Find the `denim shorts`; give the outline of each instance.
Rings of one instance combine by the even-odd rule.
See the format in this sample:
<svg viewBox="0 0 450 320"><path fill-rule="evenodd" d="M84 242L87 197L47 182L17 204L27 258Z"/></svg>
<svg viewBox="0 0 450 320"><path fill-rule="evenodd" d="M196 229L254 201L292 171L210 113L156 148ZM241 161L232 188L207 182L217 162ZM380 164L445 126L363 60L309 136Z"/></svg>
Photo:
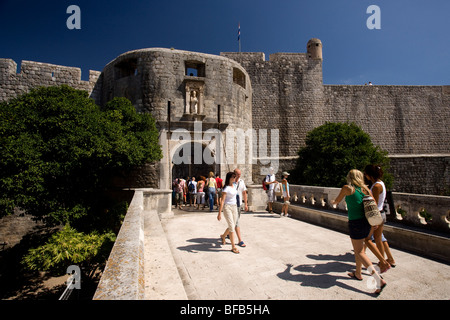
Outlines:
<svg viewBox="0 0 450 320"><path fill-rule="evenodd" d="M381 237L382 242L387 242L387 240L384 235L384 232L383 234L382 232ZM375 243L375 240L373 235L372 235L370 240Z"/></svg>
<svg viewBox="0 0 450 320"><path fill-rule="evenodd" d="M356 240L361 239L365 239L369 234L371 230L371 226L365 217L360 219L352 220L347 221L349 222L348 223L350 238Z"/></svg>

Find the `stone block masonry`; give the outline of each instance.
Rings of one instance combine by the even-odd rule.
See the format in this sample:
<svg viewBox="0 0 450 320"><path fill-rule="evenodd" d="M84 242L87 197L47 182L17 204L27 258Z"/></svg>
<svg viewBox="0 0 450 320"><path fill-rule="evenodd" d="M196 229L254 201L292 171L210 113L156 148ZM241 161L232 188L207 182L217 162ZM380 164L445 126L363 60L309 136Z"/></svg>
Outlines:
<svg viewBox="0 0 450 320"><path fill-rule="evenodd" d="M448 141L450 134L450 128L447 120L450 116L450 96L448 86L389 86L323 85L321 60L310 60L305 53L279 53L270 55L270 60L266 61L263 53L221 53L222 55L236 60L245 68L251 78L253 90L253 120L254 128L280 128L280 154L284 156L295 156L304 142L307 132L326 122L355 122L370 135L374 143L392 154L442 154L450 152Z"/></svg>
<svg viewBox="0 0 450 320"><path fill-rule="evenodd" d="M81 80L81 68L69 67L51 64L24 60L21 64L20 72L17 74L17 63L11 59L0 58L0 102L9 100L27 92L34 88L42 86L58 86L64 84L74 88L87 91L93 98L97 91L96 86L101 72L89 70L89 81L85 81Z"/></svg>
<svg viewBox="0 0 450 320"><path fill-rule="evenodd" d="M263 53L220 53L239 62L248 73L252 83L253 93L253 128L279 128L279 140L280 171L294 169L298 152L305 144L306 133L326 122L354 122L370 135L373 143L388 152L392 160L391 166L395 181L394 191L403 192L405 187L408 192L442 194L448 190L448 165L450 150L448 120L450 116L450 86L446 86L328 85L323 85L321 53L316 56L306 53L281 53L271 54L268 61ZM260 181L259 170L253 169L253 181ZM423 177L427 169L431 169L425 183ZM397 155L409 155L400 161ZM400 173L405 172L405 168L411 169L406 176ZM431 162L433 166L427 166Z"/></svg>
<svg viewBox="0 0 450 320"><path fill-rule="evenodd" d="M386 150L391 154L443 154L450 153L450 146L448 142L450 135L450 128L447 123L450 116L450 96L443 86L346 86L324 85L325 98L323 110L321 116L328 121L355 122L366 132L370 135L374 144Z"/></svg>
<svg viewBox="0 0 450 320"><path fill-rule="evenodd" d="M394 182L394 191L409 193L427 194L432 195L450 196L450 154L441 154L439 155L428 154L424 155L394 155L390 156L390 160L391 170L394 177L399 177Z"/></svg>
<svg viewBox="0 0 450 320"><path fill-rule="evenodd" d="M253 91L253 129L280 129L279 151L281 156L295 156L301 146L303 146L306 133L322 123L323 90L322 83L322 64L320 60L309 59L305 53L281 53L271 54L267 62L263 53L226 53L221 55L238 61L248 73L251 79Z"/></svg>

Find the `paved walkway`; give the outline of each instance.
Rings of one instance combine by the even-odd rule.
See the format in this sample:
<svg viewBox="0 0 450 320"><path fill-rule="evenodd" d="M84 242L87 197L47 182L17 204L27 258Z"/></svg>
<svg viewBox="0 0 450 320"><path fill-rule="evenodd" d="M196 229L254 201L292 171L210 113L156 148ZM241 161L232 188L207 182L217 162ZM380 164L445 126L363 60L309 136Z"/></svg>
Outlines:
<svg viewBox="0 0 450 320"><path fill-rule="evenodd" d="M339 299L378 300L409 300L413 299L430 300L450 300L450 266L412 254L392 249L397 265L382 275L388 284L378 298L371 293L376 289L371 288L373 278L366 274L361 282L348 277L347 272L354 270L354 257L349 237L344 234L300 221L265 212L257 213L248 213L241 215L242 235L247 247L239 249L241 254L233 254L229 243L222 245L219 236L226 228L226 220L217 221L217 211L193 211L185 210L174 210L175 214L173 218L163 219L162 224L164 229L188 298L194 300L265 300L269 299L282 300L300 299L329 300ZM373 262L378 261L372 253L368 253Z"/></svg>

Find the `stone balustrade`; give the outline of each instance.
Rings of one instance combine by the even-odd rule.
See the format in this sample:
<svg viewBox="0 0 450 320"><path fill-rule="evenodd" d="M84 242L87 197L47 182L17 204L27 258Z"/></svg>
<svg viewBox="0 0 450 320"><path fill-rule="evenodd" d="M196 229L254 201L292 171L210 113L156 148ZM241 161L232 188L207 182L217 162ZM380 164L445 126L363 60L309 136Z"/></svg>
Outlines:
<svg viewBox="0 0 450 320"><path fill-rule="evenodd" d="M450 263L450 227L449 220L450 197L389 192L389 213L387 217L388 222L384 225L383 232L389 242L390 246L416 253L427 257ZM345 201L341 202L337 208L330 204L339 195L340 188L329 188L309 186L290 185L291 203L289 207L289 213L292 218L301 220L341 232L348 233L348 222ZM281 212L282 202L274 203L274 212Z"/></svg>
<svg viewBox="0 0 450 320"><path fill-rule="evenodd" d="M450 233L450 197L446 196L427 195L391 192L392 200L390 204L390 209L387 215L389 221L410 225L424 229ZM330 204L339 194L340 188L335 188L295 185L290 185L291 203L311 206L319 209L336 210L345 212L347 209L344 200L336 207Z"/></svg>
<svg viewBox="0 0 450 320"><path fill-rule="evenodd" d="M446 196L424 195L419 194L399 193L395 192L393 195L396 213L392 218L396 221L398 221L428 229L433 230L448 232L450 233L450 197Z"/></svg>

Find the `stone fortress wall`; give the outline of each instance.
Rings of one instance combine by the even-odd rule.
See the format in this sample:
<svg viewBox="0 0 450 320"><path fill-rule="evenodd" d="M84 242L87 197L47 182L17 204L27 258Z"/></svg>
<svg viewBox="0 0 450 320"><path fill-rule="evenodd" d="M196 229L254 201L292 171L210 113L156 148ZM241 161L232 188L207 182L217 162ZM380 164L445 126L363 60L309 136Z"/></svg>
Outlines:
<svg viewBox="0 0 450 320"><path fill-rule="evenodd" d="M278 53L270 55L270 59L266 61L263 53L221 53L221 55L234 59L239 62L247 71L251 79L253 91L253 128L258 131L266 128L268 132L267 143L258 136L259 143L268 144L267 157L273 161L275 156L279 158L279 172L292 169L295 164L298 150L302 147L307 132L322 124L321 112L323 103L322 80L322 61L308 59L306 53ZM271 137L272 129L279 129L279 155L272 155ZM253 169L253 181L260 181L260 170L258 163ZM264 162L258 153L258 162Z"/></svg>
<svg viewBox="0 0 450 320"><path fill-rule="evenodd" d="M448 121L450 114L450 86L332 85L324 85L322 77L322 43L317 39L312 39L307 43L307 53L278 53L270 55L269 60L265 59L264 53L221 53L221 55L231 58L239 62L249 74L253 88L253 119L254 127L278 128L280 132L280 171L292 169L295 165L298 150L303 146L307 132L326 122L354 122L370 135L373 143L388 151L391 162L391 171L395 177L394 191L403 192L433 194L442 194L450 191L450 146L449 142L450 128ZM261 180L254 175L259 172L253 168L254 181Z"/></svg>
<svg viewBox="0 0 450 320"><path fill-rule="evenodd" d="M450 153L450 145L448 141L450 134L450 129L448 125L448 121L450 114L450 90L446 92L446 87L439 86L335 86L324 86L325 103L323 107L330 110L328 117L340 121L353 121L361 125L362 129L371 135L373 143L380 146L391 154L429 154Z"/></svg>
<svg viewBox="0 0 450 320"><path fill-rule="evenodd" d="M22 61L19 72L18 72L17 63L11 59L0 58L0 102L9 100L29 91L34 88L41 86L51 86L68 85L76 89L85 90L94 98L98 93L98 88L96 85L101 72L89 70L89 80L85 81L81 80L81 68L69 67L51 64L31 61Z"/></svg>
<svg viewBox="0 0 450 320"><path fill-rule="evenodd" d="M123 96L131 100L139 112L150 112L155 116L165 150L168 156L162 163L143 171L152 172L146 179L144 172L133 176L140 186L167 187L172 166L170 159L175 144L166 141L174 130L184 128L194 135L194 121L201 121L203 131L214 128L223 132L227 129L268 129L267 142L259 135L258 144L267 143L270 154L270 129L279 129L279 172L292 169L295 165L298 149L303 146L307 132L327 121L354 121L371 136L373 142L389 152L391 160L391 170L395 178L393 191L429 194L449 193L450 183L449 167L450 163L449 127L448 122L450 114L450 86L324 85L322 77L322 43L317 38L308 41L306 53L274 53L266 61L264 53L223 53L219 56L178 50L157 48L136 50L122 54L105 66L103 72L90 71L89 81L81 81L81 69L28 61L22 61L21 70L17 74L17 65L12 59L0 59L0 101L6 101L35 87L66 84L75 88L88 91L98 104L103 104L114 97ZM261 163L243 167L244 178L248 181L260 182ZM192 90L197 92L201 111L195 115L190 114L187 104ZM237 164L232 163L219 169L222 175ZM159 176L159 183L147 185ZM262 160L258 154L256 160Z"/></svg>

